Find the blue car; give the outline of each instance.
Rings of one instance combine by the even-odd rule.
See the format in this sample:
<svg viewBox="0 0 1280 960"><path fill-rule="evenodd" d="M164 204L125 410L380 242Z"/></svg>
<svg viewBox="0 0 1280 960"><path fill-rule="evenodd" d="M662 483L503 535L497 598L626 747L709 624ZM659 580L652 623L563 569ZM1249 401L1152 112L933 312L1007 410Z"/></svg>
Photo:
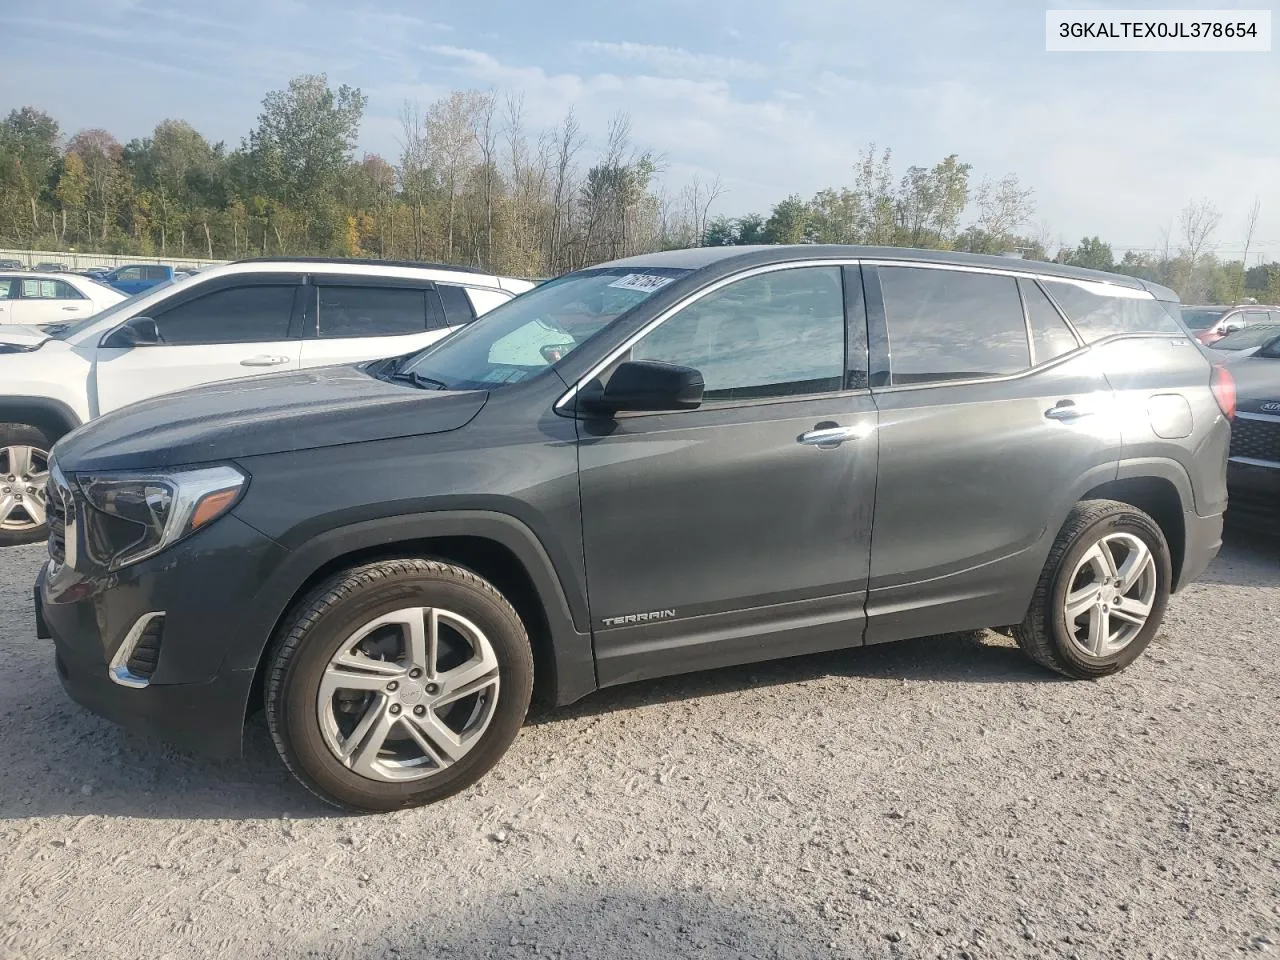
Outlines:
<svg viewBox="0 0 1280 960"><path fill-rule="evenodd" d="M101 281L127 294L136 294L173 279L174 271L172 267L156 264L131 264L116 268L101 277Z"/></svg>

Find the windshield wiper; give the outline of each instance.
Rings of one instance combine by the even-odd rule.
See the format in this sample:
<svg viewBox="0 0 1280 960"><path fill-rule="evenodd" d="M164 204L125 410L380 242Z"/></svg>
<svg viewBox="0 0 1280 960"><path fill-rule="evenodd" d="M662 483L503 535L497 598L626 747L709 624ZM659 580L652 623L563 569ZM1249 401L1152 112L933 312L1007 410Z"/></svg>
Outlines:
<svg viewBox="0 0 1280 960"><path fill-rule="evenodd" d="M389 380L407 382L424 389L449 390L448 384L442 381L428 377L411 370L394 372L389 376Z"/></svg>

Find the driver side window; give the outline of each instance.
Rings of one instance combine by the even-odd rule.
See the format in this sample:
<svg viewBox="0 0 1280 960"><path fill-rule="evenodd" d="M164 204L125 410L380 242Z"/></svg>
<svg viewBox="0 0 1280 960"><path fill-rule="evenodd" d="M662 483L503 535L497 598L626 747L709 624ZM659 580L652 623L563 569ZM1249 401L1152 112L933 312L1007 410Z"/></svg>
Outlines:
<svg viewBox="0 0 1280 960"><path fill-rule="evenodd" d="M661 361L695 368L703 374L706 401L774 398L833 392L843 388L845 364L845 319L841 267L821 266L771 271L734 282L692 303L633 345L629 359Z"/></svg>

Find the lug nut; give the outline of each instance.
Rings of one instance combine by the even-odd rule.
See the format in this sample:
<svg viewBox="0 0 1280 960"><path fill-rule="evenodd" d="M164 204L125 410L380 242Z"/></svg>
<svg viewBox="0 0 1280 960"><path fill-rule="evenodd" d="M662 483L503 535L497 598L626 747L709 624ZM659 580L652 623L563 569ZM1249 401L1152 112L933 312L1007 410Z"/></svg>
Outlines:
<svg viewBox="0 0 1280 960"><path fill-rule="evenodd" d="M389 691L394 691L398 689L398 682L392 681L387 684L386 689Z"/></svg>
<svg viewBox="0 0 1280 960"><path fill-rule="evenodd" d="M410 678L414 678L415 679L421 676L422 671L418 667L410 670L409 674Z"/></svg>
<svg viewBox="0 0 1280 960"><path fill-rule="evenodd" d="M437 684L430 683L426 685L425 689L428 694L433 694L437 693L439 688Z"/></svg>
<svg viewBox="0 0 1280 960"><path fill-rule="evenodd" d="M424 706L420 705L414 707L414 714L417 716L424 716L426 711Z"/></svg>
<svg viewBox="0 0 1280 960"><path fill-rule="evenodd" d="M392 715L396 715L400 713L401 709L398 704L393 704L390 708L390 712Z"/></svg>

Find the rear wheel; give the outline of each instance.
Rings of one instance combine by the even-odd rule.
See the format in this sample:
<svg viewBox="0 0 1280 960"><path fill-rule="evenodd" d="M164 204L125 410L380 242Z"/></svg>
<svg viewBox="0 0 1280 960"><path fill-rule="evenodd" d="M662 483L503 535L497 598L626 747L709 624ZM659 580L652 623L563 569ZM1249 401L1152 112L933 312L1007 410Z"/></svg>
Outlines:
<svg viewBox="0 0 1280 960"><path fill-rule="evenodd" d="M45 511L45 488L48 478L48 458L52 442L41 430L28 424L0 423L0 547L35 542L47 537Z"/></svg>
<svg viewBox="0 0 1280 960"><path fill-rule="evenodd" d="M266 690L266 715L278 751L297 779L326 801L352 810L385 811L435 802L472 785L498 761L518 732L529 706L533 675L532 655L522 622L496 588L470 570L437 561L408 559L374 562L337 574L300 603L271 654Z"/></svg>
<svg viewBox="0 0 1280 960"><path fill-rule="evenodd" d="M1172 580L1170 552L1163 533L1153 519L1138 508L1117 501L1097 500L1080 502L1066 521L1045 565L1026 618L1012 632L1019 645L1036 662L1073 678L1090 679L1117 672L1136 659L1151 641L1163 620Z"/></svg>

